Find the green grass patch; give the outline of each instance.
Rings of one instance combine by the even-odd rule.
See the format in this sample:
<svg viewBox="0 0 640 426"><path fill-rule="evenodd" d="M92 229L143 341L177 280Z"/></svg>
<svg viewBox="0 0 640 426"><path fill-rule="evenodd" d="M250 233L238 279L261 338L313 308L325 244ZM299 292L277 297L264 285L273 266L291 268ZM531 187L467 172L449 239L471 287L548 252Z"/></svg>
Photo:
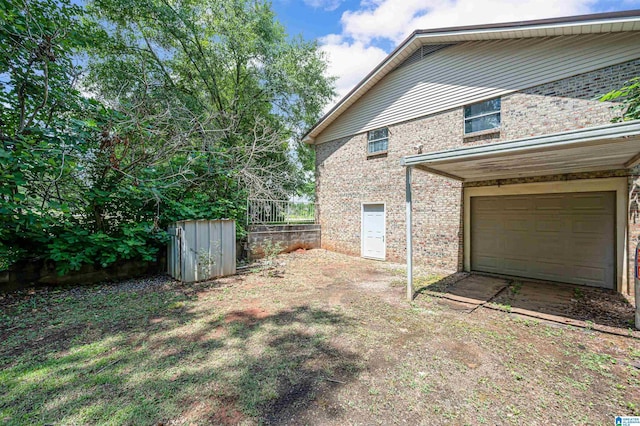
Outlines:
<svg viewBox="0 0 640 426"><path fill-rule="evenodd" d="M76 297L62 291L47 299L37 296L4 308L0 332L4 339L0 354L2 365L0 369L0 423L12 425L35 424L154 424L183 416L188 422L190 406L199 407L193 417L216 423L215 414L220 407L228 407L244 417L267 418L282 409L291 401L304 402L313 398L313 390L323 379L339 372L340 377L356 374L360 367L356 360L331 346L328 338L350 322L338 314L308 307L280 312L263 318L242 317L224 322L224 315L211 310L197 313L190 312L195 300L177 289L148 292L84 292ZM202 408L197 401L209 401Z"/></svg>

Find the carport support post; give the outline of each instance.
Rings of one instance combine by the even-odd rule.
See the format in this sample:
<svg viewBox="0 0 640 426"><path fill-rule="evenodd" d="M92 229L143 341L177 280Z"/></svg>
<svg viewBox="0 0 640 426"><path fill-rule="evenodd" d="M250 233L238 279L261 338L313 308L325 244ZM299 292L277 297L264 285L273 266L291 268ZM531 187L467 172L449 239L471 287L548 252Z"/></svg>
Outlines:
<svg viewBox="0 0 640 426"><path fill-rule="evenodd" d="M407 271L407 300L412 302L413 296L413 267L412 222L412 189L411 185L412 175L412 166L406 166L406 249Z"/></svg>
<svg viewBox="0 0 640 426"><path fill-rule="evenodd" d="M640 330L640 263L640 240L636 247L634 259L634 286L635 312L635 324L636 328Z"/></svg>

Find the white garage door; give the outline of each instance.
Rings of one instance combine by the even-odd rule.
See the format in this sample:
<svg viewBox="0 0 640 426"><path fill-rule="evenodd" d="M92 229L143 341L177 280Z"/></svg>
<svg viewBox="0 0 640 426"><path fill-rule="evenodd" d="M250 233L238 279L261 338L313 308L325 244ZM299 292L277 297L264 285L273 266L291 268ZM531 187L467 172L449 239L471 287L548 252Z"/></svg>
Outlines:
<svg viewBox="0 0 640 426"><path fill-rule="evenodd" d="M471 198L471 270L609 288L614 289L615 269L615 245L614 241L615 221L615 192L588 192L582 193L520 195Z"/></svg>
<svg viewBox="0 0 640 426"><path fill-rule="evenodd" d="M364 204L362 214L362 256L371 258L385 260L385 213L383 204Z"/></svg>

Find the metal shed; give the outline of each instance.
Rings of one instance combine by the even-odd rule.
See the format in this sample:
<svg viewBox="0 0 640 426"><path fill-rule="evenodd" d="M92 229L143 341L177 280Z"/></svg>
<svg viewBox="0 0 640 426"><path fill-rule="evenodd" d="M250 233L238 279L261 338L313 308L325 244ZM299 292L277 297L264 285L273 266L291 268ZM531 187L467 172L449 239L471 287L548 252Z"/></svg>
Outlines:
<svg viewBox="0 0 640 426"><path fill-rule="evenodd" d="M223 219L221 220L190 220L180 221L170 225L168 229L170 236L167 261L169 274L174 278L184 282L193 282L205 280L215 277L233 275L236 271L236 234L235 221Z"/></svg>

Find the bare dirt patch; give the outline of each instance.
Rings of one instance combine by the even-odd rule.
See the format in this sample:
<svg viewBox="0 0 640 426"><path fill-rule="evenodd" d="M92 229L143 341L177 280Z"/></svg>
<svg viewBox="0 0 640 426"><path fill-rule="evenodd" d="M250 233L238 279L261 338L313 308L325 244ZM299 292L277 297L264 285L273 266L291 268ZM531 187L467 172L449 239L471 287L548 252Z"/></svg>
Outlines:
<svg viewBox="0 0 640 426"><path fill-rule="evenodd" d="M578 293L574 294L574 298L570 307L567 313L580 319L622 328L626 328L633 325L635 311L633 306L625 297L618 293L611 291L599 291L592 289L584 288Z"/></svg>
<svg viewBox="0 0 640 426"><path fill-rule="evenodd" d="M234 322L241 322L247 324L252 324L257 322L257 320L262 319L268 317L268 312L264 309L255 307L236 311L229 312L225 317L224 321L227 323Z"/></svg>

